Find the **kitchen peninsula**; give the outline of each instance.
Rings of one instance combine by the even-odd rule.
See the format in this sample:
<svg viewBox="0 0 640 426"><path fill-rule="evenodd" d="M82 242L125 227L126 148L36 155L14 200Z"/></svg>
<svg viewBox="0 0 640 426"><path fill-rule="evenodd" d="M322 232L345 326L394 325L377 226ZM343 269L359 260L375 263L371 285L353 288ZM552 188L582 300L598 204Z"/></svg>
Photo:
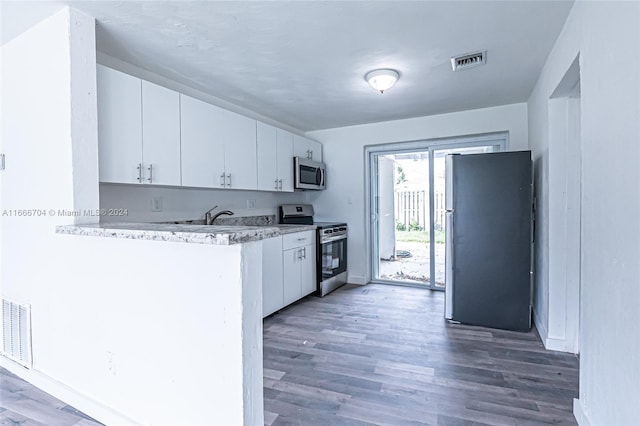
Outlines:
<svg viewBox="0 0 640 426"><path fill-rule="evenodd" d="M104 224L67 225L56 227L56 233L65 234L159 241L194 243L200 244L229 245L247 243L286 234L307 231L317 229L312 225L274 225L256 226L234 225L215 225L168 223L110 223Z"/></svg>
<svg viewBox="0 0 640 426"><path fill-rule="evenodd" d="M85 287L76 284L66 290L67 294L78 293L84 302L77 312L82 312L83 327L94 337L95 342L89 350L104 364L80 369L88 374L69 379L76 388L131 419L133 423L158 424L263 424L262 376L262 239L314 229L305 225L228 226L144 223L117 223L111 224L66 225L55 228L64 258L78 260L62 267L73 268L77 283L84 282Z"/></svg>

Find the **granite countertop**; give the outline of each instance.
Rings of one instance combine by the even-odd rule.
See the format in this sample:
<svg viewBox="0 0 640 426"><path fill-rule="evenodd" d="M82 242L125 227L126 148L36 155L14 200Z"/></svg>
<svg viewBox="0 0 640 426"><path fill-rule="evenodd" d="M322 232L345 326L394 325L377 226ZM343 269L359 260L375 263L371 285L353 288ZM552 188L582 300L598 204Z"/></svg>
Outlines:
<svg viewBox="0 0 640 426"><path fill-rule="evenodd" d="M315 225L277 225L273 224L257 225L213 225L178 223L173 222L169 223L113 223L57 226L56 233L65 234L119 238L190 243L220 245L230 245L256 241L290 233L300 232L317 229ZM195 221L183 221L187 222L197 222Z"/></svg>

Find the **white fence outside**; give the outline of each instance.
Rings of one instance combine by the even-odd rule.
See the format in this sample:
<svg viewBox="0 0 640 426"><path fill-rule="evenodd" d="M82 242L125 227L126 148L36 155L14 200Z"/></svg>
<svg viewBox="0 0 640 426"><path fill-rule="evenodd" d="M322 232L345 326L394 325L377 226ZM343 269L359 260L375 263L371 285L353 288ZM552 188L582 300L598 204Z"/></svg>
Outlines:
<svg viewBox="0 0 640 426"><path fill-rule="evenodd" d="M395 216L396 226L408 230L412 227L418 227L423 230L428 230L429 226L429 205L428 192L423 189L418 191L396 191L394 195L395 197ZM434 221L436 230L440 230L444 229L445 223L445 193L437 190L434 194Z"/></svg>

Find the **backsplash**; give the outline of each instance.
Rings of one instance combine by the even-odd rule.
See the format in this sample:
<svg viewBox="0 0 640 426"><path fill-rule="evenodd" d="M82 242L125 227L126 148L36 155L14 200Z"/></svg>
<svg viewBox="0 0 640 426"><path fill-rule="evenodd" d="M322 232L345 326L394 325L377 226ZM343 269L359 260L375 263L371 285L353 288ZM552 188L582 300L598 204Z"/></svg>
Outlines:
<svg viewBox="0 0 640 426"><path fill-rule="evenodd" d="M101 216L100 222L153 222L176 221L203 219L206 211L217 205L216 211L230 210L235 213L233 217L224 216L224 220L250 216L277 216L277 208L279 204L300 203L307 203L307 192L296 192L292 193L209 189L159 187L155 186L100 183L100 209L113 209L123 215ZM154 204L154 199L161 204L161 211L152 211ZM248 204L253 204L255 208L248 208ZM222 216L219 221L223 220Z"/></svg>

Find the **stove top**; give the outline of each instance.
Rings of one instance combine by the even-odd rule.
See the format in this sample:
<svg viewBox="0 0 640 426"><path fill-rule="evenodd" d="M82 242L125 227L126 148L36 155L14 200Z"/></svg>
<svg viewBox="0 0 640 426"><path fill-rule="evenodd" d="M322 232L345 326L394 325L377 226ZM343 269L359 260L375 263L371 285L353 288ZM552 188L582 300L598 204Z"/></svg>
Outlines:
<svg viewBox="0 0 640 426"><path fill-rule="evenodd" d="M295 205L293 204L284 204L279 207L279 220L280 224L297 224L314 225L318 226L318 229L325 229L337 227L342 227L346 228L347 224L343 222L325 222L321 221L317 222L313 219L314 210L312 205L306 204Z"/></svg>

